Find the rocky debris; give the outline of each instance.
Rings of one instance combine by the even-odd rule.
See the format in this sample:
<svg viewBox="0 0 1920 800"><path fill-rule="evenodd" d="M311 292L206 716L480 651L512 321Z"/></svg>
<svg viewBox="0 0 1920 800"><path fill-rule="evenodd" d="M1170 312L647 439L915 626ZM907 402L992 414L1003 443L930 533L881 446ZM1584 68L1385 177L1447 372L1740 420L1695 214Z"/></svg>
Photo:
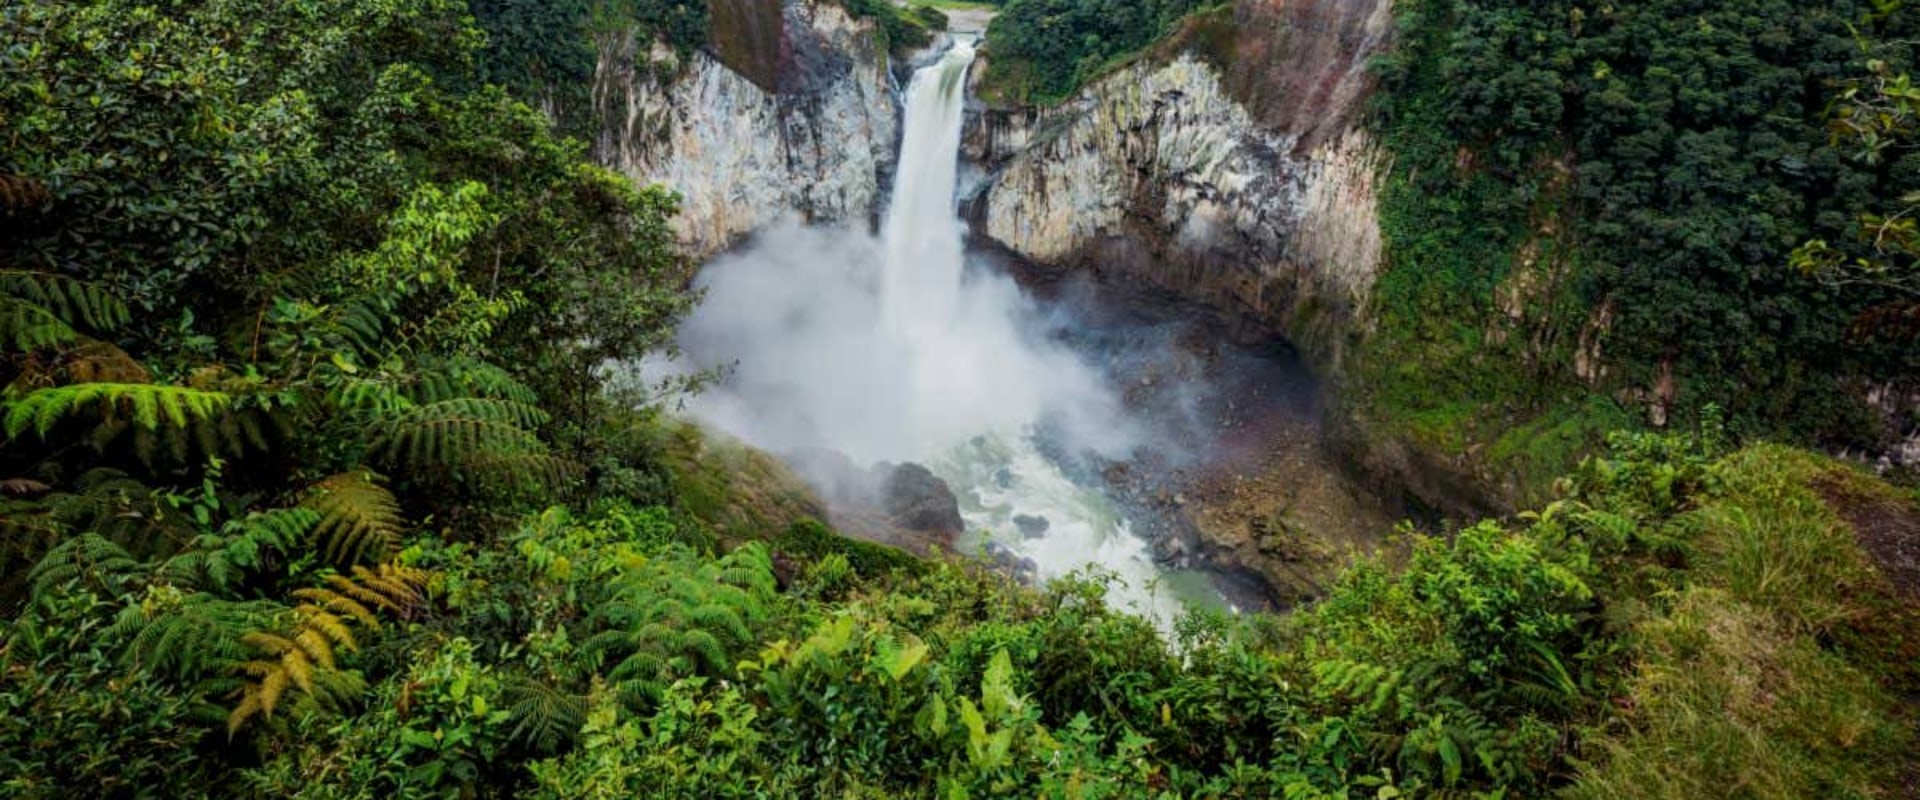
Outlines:
<svg viewBox="0 0 1920 800"><path fill-rule="evenodd" d="M828 521L843 534L925 556L937 551L952 552L964 527L956 496L945 482L921 465L881 463L864 469L843 453L819 447L787 453L783 458L799 472L829 506Z"/></svg>
<svg viewBox="0 0 1920 800"><path fill-rule="evenodd" d="M1193 322L1193 329L1168 332L1169 351L1131 361L1126 371L1114 376L1118 385L1134 387L1123 398L1131 412L1154 424L1153 445L1124 461L1102 464L1098 474L1151 545L1156 562L1175 567L1198 567L1232 579L1239 591L1234 602L1241 607L1292 606L1317 596L1355 552L1373 550L1392 529L1393 518L1382 504L1343 474L1324 444L1311 375L1284 353L1232 345L1207 327Z"/></svg>
<svg viewBox="0 0 1920 800"><path fill-rule="evenodd" d="M964 531L964 523L959 513L957 499L947 483L922 466L910 463L893 466L884 463L875 467L876 471L886 474L881 484L884 507L895 524L912 530L942 534L950 538Z"/></svg>
<svg viewBox="0 0 1920 800"><path fill-rule="evenodd" d="M1017 514L1012 517L1013 524L1023 537L1030 539L1042 538L1050 528L1050 521L1044 516Z"/></svg>
<svg viewBox="0 0 1920 800"><path fill-rule="evenodd" d="M984 545L984 556L992 568L1024 584L1033 585L1038 583L1038 565L1030 558L1021 557L1003 545L990 540Z"/></svg>

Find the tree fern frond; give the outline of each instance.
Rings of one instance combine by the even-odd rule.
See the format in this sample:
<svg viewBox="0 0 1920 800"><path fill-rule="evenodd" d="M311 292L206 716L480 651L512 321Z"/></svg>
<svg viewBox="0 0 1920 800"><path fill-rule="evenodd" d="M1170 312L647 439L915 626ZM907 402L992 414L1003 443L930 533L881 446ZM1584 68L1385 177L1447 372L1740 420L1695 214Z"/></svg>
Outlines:
<svg viewBox="0 0 1920 800"><path fill-rule="evenodd" d="M409 387L409 395L419 404L429 404L463 398L482 398L511 401L524 406L535 406L539 401L538 395L499 366L474 359L457 358L437 363L425 363Z"/></svg>
<svg viewBox="0 0 1920 800"><path fill-rule="evenodd" d="M295 590L291 593L294 598L337 615L344 615L353 619L369 629L378 629L380 620L366 605L327 588L308 587Z"/></svg>
<svg viewBox="0 0 1920 800"><path fill-rule="evenodd" d="M214 456L233 449L208 443L222 439L230 431L237 435L239 427L218 424L232 409L236 397L229 393L172 386L138 383L87 383L39 389L6 404L1 422L7 437L15 440L30 430L45 440L61 422L85 417L95 424L94 444L99 449L131 428L135 436L134 447L142 459L152 464L162 446L177 460L184 463L195 444L203 455Z"/></svg>
<svg viewBox="0 0 1920 800"><path fill-rule="evenodd" d="M511 683L505 688L513 727L510 736L536 752L551 754L558 752L575 739L585 721L588 708L587 698L562 691L542 682L522 679Z"/></svg>
<svg viewBox="0 0 1920 800"><path fill-rule="evenodd" d="M0 296L0 343L13 351L22 353L70 345L81 340L80 333L49 310L41 306L15 298Z"/></svg>
<svg viewBox="0 0 1920 800"><path fill-rule="evenodd" d="M328 402L332 407L350 412L365 412L376 418L390 417L406 412L418 404L400 388L385 380L348 375L328 391Z"/></svg>
<svg viewBox="0 0 1920 800"><path fill-rule="evenodd" d="M302 507L318 513L319 518L311 532L315 549L333 563L345 565L372 559L385 559L398 551L404 523L398 501L390 491L377 483L375 474L363 470L336 474L317 483L302 502Z"/></svg>
<svg viewBox="0 0 1920 800"><path fill-rule="evenodd" d="M376 430L376 450L389 462L416 469L439 467L462 467L484 458L547 453L546 444L527 428L544 423L545 413L534 407L509 401L474 398L460 398L411 408L387 421Z"/></svg>
<svg viewBox="0 0 1920 800"><path fill-rule="evenodd" d="M483 455L472 460L469 465L476 473L500 479L521 479L548 490L564 493L571 487L580 485L586 478L587 470L585 465L577 461L543 453L522 453L501 455Z"/></svg>
<svg viewBox="0 0 1920 800"><path fill-rule="evenodd" d="M131 318L130 311L123 301L97 284L57 274L19 270L0 270L0 297L12 298L44 310L55 319L68 325L83 325L94 331L110 331L127 323Z"/></svg>
<svg viewBox="0 0 1920 800"><path fill-rule="evenodd" d="M348 617L371 629L379 626L368 605L394 611L398 615L410 614L423 600L423 587L430 576L425 571L385 563L375 570L356 565L352 577L328 575L328 586L304 588L292 594L303 602L293 609L291 625L283 630L259 629L246 633L242 640L255 656L239 666L239 671L250 679L243 684L239 699L228 718L229 735L236 733L254 716L270 717L290 688L308 696L345 685L329 676L337 670L336 651L352 652L358 647L346 623Z"/></svg>
<svg viewBox="0 0 1920 800"><path fill-rule="evenodd" d="M244 517L228 520L220 532L196 537L186 548L161 562L155 573L159 579L173 584L222 591L230 588L248 573L262 570L289 554L302 550L319 518L319 513L307 508L283 508L250 513Z"/></svg>
<svg viewBox="0 0 1920 800"><path fill-rule="evenodd" d="M52 202L52 194L43 182L24 176L0 172L0 207L10 211L25 211L39 208Z"/></svg>
<svg viewBox="0 0 1920 800"><path fill-rule="evenodd" d="M124 608L112 630L132 636L127 652L129 661L152 671L191 682L246 659L254 649L246 637L269 623L284 608L272 603L226 601L201 593L184 593L171 587L152 587L143 602Z"/></svg>
<svg viewBox="0 0 1920 800"><path fill-rule="evenodd" d="M87 532L66 539L50 548L29 573L30 597L38 603L49 599L62 587L73 581L80 581L112 596L144 570L145 563L135 558L123 547L96 533Z"/></svg>

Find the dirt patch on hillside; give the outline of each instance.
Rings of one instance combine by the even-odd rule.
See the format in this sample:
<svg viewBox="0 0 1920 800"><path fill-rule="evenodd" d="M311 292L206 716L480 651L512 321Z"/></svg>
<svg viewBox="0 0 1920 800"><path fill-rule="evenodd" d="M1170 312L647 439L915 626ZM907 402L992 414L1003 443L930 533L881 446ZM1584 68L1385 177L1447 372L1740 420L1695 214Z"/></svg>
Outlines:
<svg viewBox="0 0 1920 800"><path fill-rule="evenodd" d="M1241 0L1211 12L1197 15L1158 48L1160 59L1183 50L1194 52L1220 70L1228 92L1268 128L1296 138L1296 148L1303 153L1342 134L1355 124L1376 81L1367 63L1389 45L1393 30L1390 0Z"/></svg>
<svg viewBox="0 0 1920 800"><path fill-rule="evenodd" d="M1851 526L1863 550L1892 587L1891 607L1880 607L1860 622L1860 633L1865 640L1874 644L1881 661L1895 668L1888 678L1906 698L1906 717L1920 725L1920 503L1900 496L1882 486L1862 486L1856 475L1826 476L1814 482L1814 488L1829 507ZM1920 800L1920 759L1912 760L1902 768L1902 786L1895 790L1894 797Z"/></svg>
<svg viewBox="0 0 1920 800"><path fill-rule="evenodd" d="M1910 603L1920 604L1920 508L1911 500L1881 492L1868 491L1837 479L1826 479L1817 483L1816 488L1831 508L1852 526L1861 545L1897 594Z"/></svg>

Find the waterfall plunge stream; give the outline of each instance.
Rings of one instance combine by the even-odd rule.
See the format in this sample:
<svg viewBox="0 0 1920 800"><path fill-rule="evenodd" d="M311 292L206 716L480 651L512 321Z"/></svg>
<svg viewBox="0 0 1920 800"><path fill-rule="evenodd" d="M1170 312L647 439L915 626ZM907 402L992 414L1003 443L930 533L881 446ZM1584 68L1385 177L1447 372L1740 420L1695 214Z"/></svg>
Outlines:
<svg viewBox="0 0 1920 800"><path fill-rule="evenodd" d="M708 296L682 329L681 344L694 367L732 366L724 381L689 402L694 415L773 453L831 449L861 462L914 461L929 467L953 488L968 530L960 545L969 552L1000 551L1014 560L1030 560L1039 579L1053 579L1093 566L1114 576L1108 599L1167 626L1187 601L1220 602L1202 575L1169 575L1153 562L1147 541L1135 534L1122 510L1099 488L1077 480L1057 460L1060 453L1093 453L1122 460L1143 435L1097 368L1048 334L1048 314L1001 273L970 266L955 202L966 77L975 56L972 42L963 40L915 74L905 94L904 136L892 201L879 239L860 231L788 225L762 233L749 248L710 263L698 281Z"/></svg>

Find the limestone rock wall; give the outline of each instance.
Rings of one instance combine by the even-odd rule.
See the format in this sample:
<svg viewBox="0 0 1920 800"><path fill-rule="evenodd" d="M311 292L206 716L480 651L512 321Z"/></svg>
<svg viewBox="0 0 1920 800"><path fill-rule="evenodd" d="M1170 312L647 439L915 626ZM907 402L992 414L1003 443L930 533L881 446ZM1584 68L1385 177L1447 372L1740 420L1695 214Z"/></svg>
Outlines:
<svg viewBox="0 0 1920 800"><path fill-rule="evenodd" d="M728 0L712 4L715 47L680 65L672 52L616 30L596 37L598 57L592 90L594 109L601 122L594 143L596 159L640 182L664 184L683 195L683 209L673 224L690 255L703 259L789 214L814 222L865 222L875 214L893 169L899 122L885 48L878 46L871 21L852 19L841 6L809 0Z"/></svg>
<svg viewBox="0 0 1920 800"><path fill-rule="evenodd" d="M978 109L966 134L966 154L991 172L969 210L976 232L1035 262L1133 281L1209 306L1250 333L1283 334L1322 364L1337 358L1339 342L1360 320L1382 259L1374 183L1385 156L1358 122L1371 85L1364 62L1385 45L1392 24L1386 0L1246 0L1197 22L1158 52L1097 81L1061 107L1045 109Z"/></svg>

